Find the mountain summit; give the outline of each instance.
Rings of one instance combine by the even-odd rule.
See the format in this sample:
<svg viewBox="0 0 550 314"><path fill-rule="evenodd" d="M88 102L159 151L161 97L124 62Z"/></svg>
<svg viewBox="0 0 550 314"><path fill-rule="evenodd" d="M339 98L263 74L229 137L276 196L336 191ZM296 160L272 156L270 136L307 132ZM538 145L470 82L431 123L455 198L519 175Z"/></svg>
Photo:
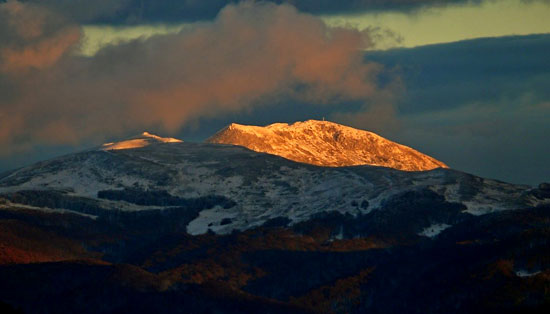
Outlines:
<svg viewBox="0 0 550 314"><path fill-rule="evenodd" d="M116 150L137 148L144 147L154 143L180 143L184 141L174 138L165 138L152 134L148 132L144 132L139 135L123 141L117 142L106 143L101 146L101 150Z"/></svg>
<svg viewBox="0 0 550 314"><path fill-rule="evenodd" d="M218 132L206 141L210 143L231 144L246 147L254 151L267 153L280 156L295 161L316 165L333 167L363 165L370 165L387 167L407 171L417 171L430 170L436 168L449 168L444 163L411 148L388 140L374 133L327 121L310 120L291 124L283 123L276 123L264 127L235 124L231 124Z"/></svg>

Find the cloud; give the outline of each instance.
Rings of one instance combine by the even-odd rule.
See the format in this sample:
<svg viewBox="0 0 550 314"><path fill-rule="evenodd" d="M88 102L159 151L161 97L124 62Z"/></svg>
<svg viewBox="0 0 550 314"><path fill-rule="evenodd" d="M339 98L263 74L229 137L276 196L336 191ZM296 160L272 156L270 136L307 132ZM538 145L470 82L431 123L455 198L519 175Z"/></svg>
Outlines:
<svg viewBox="0 0 550 314"><path fill-rule="evenodd" d="M550 61L547 56L550 46L550 35L537 35L479 39L446 44L368 53L368 58L400 73L399 77L403 80L404 92L394 101L395 115L399 128L387 130L383 133L392 139L416 148L446 162L451 167L484 176L517 183L537 184L548 179L550 172L548 165L549 145L545 145L550 129L547 118L550 114ZM351 111L349 121L359 127L370 128L369 124L350 119L360 117L361 113L356 116Z"/></svg>
<svg viewBox="0 0 550 314"><path fill-rule="evenodd" d="M64 17L56 14L37 6L28 6L15 1L8 1L7 3L0 5L0 38L0 70L12 72L25 71L30 68L41 69L52 65L66 53L68 49L76 44L80 37L80 28L67 22Z"/></svg>
<svg viewBox="0 0 550 314"><path fill-rule="evenodd" d="M509 182L535 185L548 180L550 173L547 157L550 153L550 148L546 145L549 129L546 117L550 114L549 102L535 102L527 97L523 99L512 99L494 103L473 103L450 109L403 117L400 122L407 131L397 136L400 141L418 148L448 163L451 167L485 177L498 179Z"/></svg>
<svg viewBox="0 0 550 314"><path fill-rule="evenodd" d="M92 1L80 0L26 0L26 3L39 4L61 12L82 23L107 24L129 24L207 20L213 19L228 4L235 4L240 0L204 0L196 1L160 0L96 0ZM270 3L280 4L289 4L306 13L319 14L356 13L360 12L390 10L397 11L408 11L426 7L478 3L485 0L341 0L337 1L331 0L265 0ZM545 0L531 0L535 1L547 1Z"/></svg>
<svg viewBox="0 0 550 314"><path fill-rule="evenodd" d="M286 99L325 104L367 100L378 93L377 78L382 68L377 64L364 62L361 50L374 44L370 32L327 27L320 19L298 12L293 6L246 2L225 7L213 22L199 24L175 34L160 35L104 48L92 57L78 56L70 52L79 45L79 33L70 22L49 18L55 14L31 4L9 2L0 6L0 10L9 18L1 20L0 29L11 29L17 31L6 41L8 49L1 56L0 82L6 82L11 92L0 95L0 147L4 152L39 143L78 143L84 140L96 141L107 137L150 128L164 130L173 134L187 123L202 117L216 117L226 113L250 110L255 107ZM38 24L19 23L20 19L12 18L15 11L27 15Z"/></svg>
<svg viewBox="0 0 550 314"><path fill-rule="evenodd" d="M406 87L406 94L396 102L399 111L404 114L413 114L444 109L450 109L472 103L499 103L506 99L520 99L525 95L530 95L532 102L542 102L550 99L550 92L547 87L550 83L550 61L547 57L547 53L550 49L550 35L515 36L478 39L440 45L425 46L412 49L399 49L368 53L368 59L384 65L388 68L395 68Z"/></svg>
<svg viewBox="0 0 550 314"><path fill-rule="evenodd" d="M378 11L387 10L406 11L413 10L425 7L463 4L480 3L485 0L343 0L339 1L323 0L290 0L286 2L296 6L301 11L324 14L349 13L354 13L368 11Z"/></svg>
<svg viewBox="0 0 550 314"><path fill-rule="evenodd" d="M432 6L428 9L423 10L403 11L388 10L382 11L365 11L357 10L353 12L318 16L329 26L343 26L347 28L368 29L372 37L375 29L379 35L376 39L376 49L386 49L398 47L412 47L477 38L550 33L550 24L547 19L550 14L550 7L543 2L535 0L527 2L520 0L497 0L491 1L462 3L458 5ZM117 44L139 38L145 38L157 34L177 33L184 28L193 26L191 22L158 23L152 24L145 21L145 24L129 25L93 25L88 24L83 27L84 39L80 48L82 55L92 55L106 45ZM330 3L341 5L337 0Z"/></svg>
<svg viewBox="0 0 550 314"><path fill-rule="evenodd" d="M23 0L19 2L29 5L27 7L34 7L38 6L43 8L47 8L51 11L57 12L61 15L71 19L79 23L101 22L109 20L113 20L125 21L130 19L132 12L139 12L142 0ZM154 0L147 0L152 2Z"/></svg>

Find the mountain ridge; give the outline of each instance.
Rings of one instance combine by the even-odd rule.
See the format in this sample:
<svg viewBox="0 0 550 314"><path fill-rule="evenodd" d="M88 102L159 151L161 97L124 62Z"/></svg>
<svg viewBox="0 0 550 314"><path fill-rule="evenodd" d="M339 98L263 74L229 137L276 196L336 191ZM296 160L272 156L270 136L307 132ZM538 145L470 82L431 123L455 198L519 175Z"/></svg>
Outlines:
<svg viewBox="0 0 550 314"><path fill-rule="evenodd" d="M321 166L335 167L365 165L382 166L407 171L421 171L439 168L449 168L446 164L430 156L424 154L410 147L388 140L373 132L358 129L328 121L308 120L303 122L296 122L292 124L282 123L275 123L263 127L233 123L222 129L206 140L207 143L222 144L229 144L243 146L257 152L262 152L280 156L294 161Z"/></svg>
<svg viewBox="0 0 550 314"><path fill-rule="evenodd" d="M130 149L144 147L150 145L154 143L180 143L184 141L174 138L166 138L155 135L145 131L139 135L132 137L128 139L117 142L113 142L105 143L101 146L100 150L111 150Z"/></svg>
<svg viewBox="0 0 550 314"><path fill-rule="evenodd" d="M159 195L168 200L178 198L177 204L160 207L174 208L195 202L208 197L223 197L236 203L235 207L224 208L225 202L214 208L202 208L194 219L186 223L184 229L191 234L203 234L210 231L220 234L253 228L280 217L288 219L290 224L306 221L320 213L331 211L358 216L384 210L389 202L403 194L425 191L432 197L452 203L462 203L464 214L481 215L495 211L510 210L531 206L540 202L527 187L477 177L451 169L440 168L429 171L407 172L389 168L369 166L345 167L322 167L296 162L273 155L255 152L240 146L199 143L156 143L139 148L107 151L101 150L86 151L38 163L18 170L0 180L0 194L12 202L40 207L61 208L95 215L99 212L142 211L158 209L158 205L133 203L102 198L102 194L124 193L131 200L136 195ZM414 233L419 233L433 224L453 224L446 220L435 220L420 225ZM25 191L45 191L33 196L37 201L27 202L28 197Z"/></svg>

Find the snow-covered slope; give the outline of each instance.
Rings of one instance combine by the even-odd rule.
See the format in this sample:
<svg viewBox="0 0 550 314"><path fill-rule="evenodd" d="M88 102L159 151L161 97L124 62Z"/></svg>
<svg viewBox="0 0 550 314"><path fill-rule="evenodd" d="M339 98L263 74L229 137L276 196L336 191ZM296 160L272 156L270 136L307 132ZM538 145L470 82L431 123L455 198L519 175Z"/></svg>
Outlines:
<svg viewBox="0 0 550 314"><path fill-rule="evenodd" d="M269 125L264 127L243 125L233 123L220 131L206 141L210 143L230 144L243 146L255 151L277 155L291 160L315 165L337 167L344 166L367 165L381 166L408 171L415 171L430 170L436 168L448 168L444 163L411 148L388 140L374 133L357 129L327 121L308 120L304 122L297 122L293 124L279 123Z"/></svg>
<svg viewBox="0 0 550 314"><path fill-rule="evenodd" d="M422 172L405 172L388 168L367 166L349 167L319 167L291 161L277 156L254 152L243 147L213 144L177 143L157 142L139 148L116 150L91 150L54 159L20 169L0 179L0 194L6 195L24 190L45 191L62 191L64 197L76 197L92 201L105 210L133 210L158 209L159 206L138 205L124 201L116 201L98 197L98 191L131 189L139 191L162 191L176 197L189 199L214 195L221 196L234 201L235 206L218 206L202 210L186 227L187 232L194 234L204 233L210 230L217 233L225 233L257 227L274 218L283 218L294 224L304 221L323 213L336 212L357 217L375 212L381 212L416 203L420 209L444 202L461 203L463 215L477 215L498 211L525 208L539 202L549 202L530 194L530 188L481 178L453 170L440 168ZM449 219L424 217L415 214L414 219L422 219L415 232L420 233L432 224L453 224ZM432 211L438 211L441 207L433 206ZM67 205L70 210L81 210L73 207ZM57 202L63 206L71 202Z"/></svg>

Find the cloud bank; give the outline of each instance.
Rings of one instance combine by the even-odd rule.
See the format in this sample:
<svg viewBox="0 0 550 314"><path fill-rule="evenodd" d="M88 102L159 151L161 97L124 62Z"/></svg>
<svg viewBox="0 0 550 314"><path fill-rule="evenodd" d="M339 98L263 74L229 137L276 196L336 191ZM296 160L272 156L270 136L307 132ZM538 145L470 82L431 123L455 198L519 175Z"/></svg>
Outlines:
<svg viewBox="0 0 550 314"><path fill-rule="evenodd" d="M344 101L365 101L378 93L377 76L380 72L380 65L364 62L361 50L373 45L372 32L328 27L320 19L298 12L293 6L247 2L226 6L213 22L199 24L175 34L162 35L104 48L92 57L77 56L73 52L80 43L80 27L56 12L37 5L10 1L0 5L0 42L0 148L4 154L42 143L63 144L103 138L151 128L174 133L183 125L199 117L214 117L225 113L245 110L281 99L290 99L318 103L336 103Z"/></svg>
<svg viewBox="0 0 550 314"><path fill-rule="evenodd" d="M400 128L389 137L407 144L446 162L451 167L484 176L517 183L537 184L550 178L548 135L550 131L548 120L550 116L550 60L547 56L550 49L550 34L478 39L453 43L369 53L369 59L382 64L387 68L397 68L406 91L394 102L395 118L400 122ZM353 113L348 120L356 126L368 127L368 123L363 125Z"/></svg>
<svg viewBox="0 0 550 314"><path fill-rule="evenodd" d="M83 23L106 24L131 24L165 22L174 22L208 20L215 18L220 11L228 4L235 4L240 0L210 0L190 1L168 0L95 0L91 1L81 0L25 0L26 3L39 4L61 12L65 15ZM268 2L279 4L288 4L294 6L300 11L315 14L330 14L353 13L372 11L410 11L428 7L479 3L493 0L341 0L337 1L331 0L264 0ZM546 0L524 0L528 1L548 1Z"/></svg>

